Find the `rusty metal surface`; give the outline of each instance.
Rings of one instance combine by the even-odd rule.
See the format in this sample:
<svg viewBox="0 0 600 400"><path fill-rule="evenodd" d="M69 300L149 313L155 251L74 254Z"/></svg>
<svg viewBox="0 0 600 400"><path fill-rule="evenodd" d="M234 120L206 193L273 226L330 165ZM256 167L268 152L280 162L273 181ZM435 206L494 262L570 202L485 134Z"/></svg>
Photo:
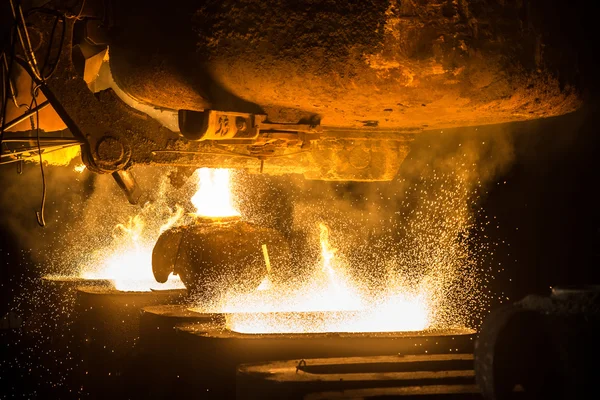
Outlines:
<svg viewBox="0 0 600 400"><path fill-rule="evenodd" d="M462 353L472 352L475 332L467 329L413 333L382 333L284 334L254 335L234 333L225 329L222 324L208 323L197 323L176 327L176 338L170 345L171 357L177 357L179 368L173 372L182 388L192 388L196 391L205 393L207 389L213 398L233 398L235 394L235 384L236 369L239 364L261 362L272 360L298 360L312 358L393 355L401 354Z"/></svg>
<svg viewBox="0 0 600 400"><path fill-rule="evenodd" d="M249 144L243 139L239 145L212 140L200 143L187 140L178 133L166 128L153 118L125 104L119 96L112 90L105 87L94 94L84 79L85 71L78 71L72 58L73 51L78 49L78 43L65 40L56 72L44 82L34 82L41 85L40 101L48 99L53 109L77 139L82 141L82 158L90 170L100 173L111 173L129 168L136 164L241 168L256 172L275 174L298 173L311 179L368 181L375 180L392 180L408 151L408 144L412 139L412 131L402 131L399 136L393 131L387 137L367 142L344 138L327 138L318 141L318 136L304 131L319 124L318 120L310 119L306 122L273 118L260 123L261 134ZM31 22L42 33L50 29L51 21L41 15ZM75 38L77 20L69 19L65 22L66 38ZM237 109L225 108L214 112L241 111ZM361 138L366 136L357 131L353 136ZM139 97L133 96L131 101L138 102ZM297 129L290 133L290 127ZM150 103L151 108L157 104Z"/></svg>
<svg viewBox="0 0 600 400"><path fill-rule="evenodd" d="M479 393L474 383L473 358L472 354L433 354L429 355L395 356L330 358L278 361L240 365L237 370L236 390L238 399L274 399L278 398L301 399L309 393L329 391L345 391L363 388L378 388L395 387L400 395L400 387L404 387L407 395L411 393L408 389L412 389L412 393L419 393L423 395L439 395L445 393L435 388L443 385L447 387L446 394L459 393Z"/></svg>
<svg viewBox="0 0 600 400"><path fill-rule="evenodd" d="M374 388L321 392L308 394L303 398L306 400L354 399L401 399L406 400L415 399L431 398L447 400L478 400L482 398L476 385L432 385L430 386L412 386L404 387Z"/></svg>
<svg viewBox="0 0 600 400"><path fill-rule="evenodd" d="M192 294L202 298L204 302L209 303L225 293L226 289L235 286L243 287L249 292L253 291L267 274L265 266L261 245L267 245L270 257L275 265L288 265L291 257L288 243L279 231L261 226L235 218L222 219L198 218L194 225L172 228L162 233L154 247L152 255L152 270L157 281L164 283L172 272L178 275Z"/></svg>
<svg viewBox="0 0 600 400"><path fill-rule="evenodd" d="M167 2L126 1L112 2L110 10L90 4L84 13L101 19L94 21L66 20L67 38L72 37L75 22L93 48L89 58L83 57L88 76L99 68L101 47L109 44L111 73L122 91L147 106L182 109L267 115L269 124L321 125L322 137L316 141L290 137L288 132L259 136L253 144L227 144L190 142L146 115L125 105L111 89L93 95L84 81L86 71L78 73L71 59L73 51L83 54L82 44L66 41L59 67L41 90L76 137L88 143L83 146L84 161L92 171L110 173L140 164L242 168L271 174L299 173L310 179L367 181L392 180L406 156L412 136L423 130L527 120L559 115L575 110L581 103L575 83L577 63L564 63L565 55L575 59L571 46L552 40L556 33L547 21L551 16L542 1L520 2L477 1L472 2L327 1L323 2L255 1L181 1L176 8ZM48 30L49 22L40 17L31 24L42 33ZM59 10L69 6L66 1L56 0L51 3Z"/></svg>
<svg viewBox="0 0 600 400"><path fill-rule="evenodd" d="M121 292L117 290L100 287L81 288L77 291L76 312L77 345L80 349L81 364L78 370L82 391L98 398L112 397L123 398L131 398L139 390L140 366L139 350L140 322L140 312L143 307L160 304L171 304L182 300L186 293L186 290L175 290L140 292Z"/></svg>
<svg viewBox="0 0 600 400"><path fill-rule="evenodd" d="M270 0L179 2L176 10L166 3L130 0L120 2L114 8L115 24L121 29L115 39L111 65L118 83L135 97L164 107L198 109L208 108L265 113L275 120L295 122L302 118L319 117L323 126L362 128L372 126L401 129L436 129L541 118L573 111L580 103L573 86L577 66L561 63L560 57L570 52L568 46L548 48L555 33L547 22L552 13L543 1L511 2L488 0L474 2L420 1L308 1Z"/></svg>

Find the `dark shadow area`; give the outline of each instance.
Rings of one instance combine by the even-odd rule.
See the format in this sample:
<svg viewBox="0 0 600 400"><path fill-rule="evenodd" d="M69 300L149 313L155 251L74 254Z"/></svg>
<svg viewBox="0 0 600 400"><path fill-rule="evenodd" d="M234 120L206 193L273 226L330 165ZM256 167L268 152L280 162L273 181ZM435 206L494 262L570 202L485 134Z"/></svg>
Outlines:
<svg viewBox="0 0 600 400"><path fill-rule="evenodd" d="M597 267L600 263L600 198L595 187L600 182L597 154L600 149L597 131L598 121L598 104L591 104L577 112L563 117L516 126L514 133L515 159L512 167L496 179L483 203L486 212L496 217L498 229L490 225L486 233L501 244L495 255L505 268L512 281L507 287L514 301L529 293L548 294L551 286L594 284L600 282L600 271ZM493 285L498 289L504 283L498 282Z"/></svg>
<svg viewBox="0 0 600 400"><path fill-rule="evenodd" d="M342 208L320 208L321 215L343 221L331 226L333 242L337 233L369 238L367 249L373 257L364 257L365 248L352 247L347 256L359 261L365 270L378 261L376 255L390 249L378 243L380 238L389 236L404 240L401 234L387 230L402 221L402 215L394 214L399 206L414 210L422 196L406 192L408 182L417 184L435 166L441 166L468 143L477 151L477 163L463 168L488 177L479 184L474 184L477 200L473 206L478 240L494 245L483 248L477 265L488 278L479 290L491 293L485 304L485 311L473 318L478 320L501 303L512 302L532 293L547 294L552 285L600 284L600 196L597 189L600 179L598 167L600 112L593 34L597 21L587 4L555 7L558 2L548 2L548 10L555 15L548 23L557 25L562 35L550 39L570 43L580 56L577 60L562 58L562 63L577 62L587 104L577 112L560 117L532 122L424 133L418 136L396 182L382 183L298 183L290 199L287 177L256 177L254 182L260 195L247 194L254 202L250 211L264 216L260 222L270 227L279 227L290 240L311 243L311 239L289 230L295 201L320 196L327 201L342 200L359 216L355 219ZM47 187L46 229L38 228L35 217L41 195L39 165L27 164L22 176L17 175L15 166L0 166L1 205L0 216L0 318L7 316L2 322L0 333L0 397L57 398L78 398L78 388L70 382L66 385L53 367L65 362L54 351L51 341L40 342L37 335L23 330L19 321L39 316L43 303L27 296L34 293L38 278L48 270L40 261L48 248L64 239L61 234L65 224L80 219L97 177L88 171L80 174L73 171L73 166L46 168ZM124 56L130 64L155 62L151 55L166 55L175 62L172 66L199 93L217 108L260 113L260 107L235 96L217 83L199 66L193 35L185 23L161 23L161 13L171 13L170 21L186 21L192 11L192 2L167 2L150 10L144 7L145 1L128 2L129 9L116 10L122 16L131 11L139 25L131 32L123 16L114 34L125 39L128 46L139 46L139 51L119 55L119 49L115 48L115 57ZM17 308L24 311L14 317L6 313ZM177 47L169 47L180 34L188 40L177 40ZM316 248L306 253L312 257L320 250Z"/></svg>
<svg viewBox="0 0 600 400"><path fill-rule="evenodd" d="M172 78L181 83L184 88L203 98L207 103L197 105L198 109L209 108L221 110L254 113L264 113L260 106L240 98L229 91L213 78L205 65L207 55L197 51L197 35L191 22L196 11L202 5L197 2L187 1L179 2L175 5L169 2L148 4L144 1L115 2L113 11L114 25L111 29L111 67L115 79L122 88L135 94L141 94L150 99L156 97L156 104L160 104L163 94L160 89L170 90L168 86ZM153 80L152 89L148 89L147 83L138 81L140 74Z"/></svg>

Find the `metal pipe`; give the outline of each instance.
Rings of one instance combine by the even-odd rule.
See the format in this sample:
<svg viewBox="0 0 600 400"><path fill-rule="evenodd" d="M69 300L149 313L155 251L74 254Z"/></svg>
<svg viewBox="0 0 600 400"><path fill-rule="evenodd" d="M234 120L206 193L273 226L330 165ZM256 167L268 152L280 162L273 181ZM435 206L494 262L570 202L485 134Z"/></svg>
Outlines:
<svg viewBox="0 0 600 400"><path fill-rule="evenodd" d="M80 144L76 143L71 144L66 144L50 146L42 146L38 148L37 146L32 147L23 149L19 151L12 152L3 154L0 154L0 158L3 157L8 157L25 154L27 153L34 152L38 153L40 150L46 153L64 148L71 147Z"/></svg>
<svg viewBox="0 0 600 400"><path fill-rule="evenodd" d="M129 171L124 170L120 170L112 173L112 175L118 185L125 193L130 204L135 205L139 203L142 196L143 192L140 188L133 174Z"/></svg>
<svg viewBox="0 0 600 400"><path fill-rule="evenodd" d="M36 107L31 109L19 117L16 118L9 122L5 125L2 127L2 131L5 132L13 127L17 125L36 113L47 107L51 103L47 100L40 104ZM5 141L4 139L3 142Z"/></svg>
<svg viewBox="0 0 600 400"><path fill-rule="evenodd" d="M74 138L50 137L40 137L40 142L43 143L69 144L84 144L81 141ZM37 139L34 137L13 137L9 138L6 138L1 141L4 143L25 143L37 145Z"/></svg>
<svg viewBox="0 0 600 400"><path fill-rule="evenodd" d="M7 59L7 57L4 53L2 56L3 62L3 77L4 79L4 74L6 74L6 82L7 80L9 84L8 86L13 102L18 109L19 105L16 97L16 93L12 80L10 76L8 76L9 72L9 67Z"/></svg>
<svg viewBox="0 0 600 400"><path fill-rule="evenodd" d="M75 146L77 144L71 144L73 145L55 146L43 148L41 149L46 151L42 154L46 154L67 148ZM29 158L38 157L38 153L30 156L25 157L21 157L7 161L0 161L0 165L8 164L22 161ZM0 155L0 159L4 157L9 157L15 155L20 155L17 153L9 153ZM25 151L20 153L36 152L39 150L36 148L34 149Z"/></svg>

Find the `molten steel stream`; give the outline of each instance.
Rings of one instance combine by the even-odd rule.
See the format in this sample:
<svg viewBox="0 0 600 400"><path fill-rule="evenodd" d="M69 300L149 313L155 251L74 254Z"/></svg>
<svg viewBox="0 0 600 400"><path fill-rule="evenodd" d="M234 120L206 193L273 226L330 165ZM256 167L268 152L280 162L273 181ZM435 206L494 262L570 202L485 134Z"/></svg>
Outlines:
<svg viewBox="0 0 600 400"><path fill-rule="evenodd" d="M351 277L346 264L330 242L330 233L328 227L321 223L318 227L321 255L313 274L305 281L274 284L269 277L268 268L277 269L278 265L270 265L267 248L260 249L265 256L265 278L260 286L242 295L232 290L216 304L196 304L192 310L226 313L228 329L242 333L362 332L416 331L426 329L430 324L430 307L427 285L411 286L396 277L374 295L366 290L364 284ZM161 232L181 222L184 212L179 206L175 211L169 210L167 221L156 232L147 228L146 219L152 217L152 210L130 218L127 224L120 224L115 227L113 246L98 252L81 274L84 279L111 279L119 291L147 291L153 289L170 289L184 287L178 277L172 275L166 284L156 284L152 273L151 256L154 245ZM190 198L196 209L195 215L214 218L240 216L232 196L229 170L201 168L195 174L198 180L197 192Z"/></svg>
<svg viewBox="0 0 600 400"><path fill-rule="evenodd" d="M178 276L171 275L166 283L161 284L156 282L152 272L152 251L157 239L161 233L180 222L184 216L183 210L180 206L173 211L164 206L169 218L156 230L149 229L147 222L159 215L164 215L165 211L150 207L145 211L129 219L128 223L115 225L112 245L95 253L81 271L80 277L86 279L105 279L113 281L116 289L123 291L142 291L176 289L185 288ZM201 168L195 172L194 176L197 180L197 190L191 200L196 209L196 215L210 217L239 216L239 212L234 208L230 187L230 171L226 169L217 169Z"/></svg>
<svg viewBox="0 0 600 400"><path fill-rule="evenodd" d="M151 263L153 246L160 233L152 234L145 233L145 224L142 216L138 215L129 219L128 224L118 224L114 230L114 247L100 251L92 258L92 262L82 270L80 276L85 279L106 279L112 281L116 289L122 291L142 291L176 289L185 288L178 276L170 276L167 282L163 284L157 283L153 276ZM174 216L180 215L183 211L177 211ZM172 224L177 218L167 221ZM169 226L164 226L165 230Z"/></svg>
<svg viewBox="0 0 600 400"><path fill-rule="evenodd" d="M283 285L263 284L249 295L232 295L222 300L221 304L216 306L217 310L226 314L227 327L232 331L251 334L282 333L355 332L378 332L419 331L427 328L429 324L429 312L426 298L423 294L411 293L402 286L385 288L377 297L368 296L362 285L350 278L344 264L336 254L337 250L329 244L329 230L322 222L319 226L320 231L321 257L320 266L308 280L299 285L295 282ZM193 310L206 311L205 307L201 305Z"/></svg>

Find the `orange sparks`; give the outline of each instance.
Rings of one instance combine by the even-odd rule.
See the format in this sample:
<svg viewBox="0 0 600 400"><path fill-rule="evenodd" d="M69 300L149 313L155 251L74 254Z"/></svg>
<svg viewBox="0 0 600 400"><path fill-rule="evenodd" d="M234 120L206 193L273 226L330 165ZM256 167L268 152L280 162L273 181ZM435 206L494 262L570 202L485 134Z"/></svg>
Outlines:
<svg viewBox="0 0 600 400"><path fill-rule="evenodd" d="M80 173L82 173L86 168L85 164L78 164L74 166L74 171Z"/></svg>
<svg viewBox="0 0 600 400"><path fill-rule="evenodd" d="M167 282L162 284L156 282L153 275L151 260L153 247L156 239L152 240L144 238L145 222L140 214L129 219L128 224L117 224L114 236L116 245L112 248L103 250L93 258L94 262L82 270L81 277L85 279L104 279L111 280L118 291L145 291L184 288L183 284L177 276L171 276Z"/></svg>
<svg viewBox="0 0 600 400"><path fill-rule="evenodd" d="M402 286L388 288L376 298L367 295L362 285L350 277L344 262L336 253L329 241L329 229L322 222L319 226L319 236L321 247L321 260L313 275L306 282L296 283L273 284L266 278L260 286L251 294L240 295L232 294L216 306L216 311L226 313L228 328L235 332L256 334L263 333L351 332L373 332L416 331L426 329L429 325L429 312L426 296L412 293ZM197 311L208 311L203 304L193 309Z"/></svg>

